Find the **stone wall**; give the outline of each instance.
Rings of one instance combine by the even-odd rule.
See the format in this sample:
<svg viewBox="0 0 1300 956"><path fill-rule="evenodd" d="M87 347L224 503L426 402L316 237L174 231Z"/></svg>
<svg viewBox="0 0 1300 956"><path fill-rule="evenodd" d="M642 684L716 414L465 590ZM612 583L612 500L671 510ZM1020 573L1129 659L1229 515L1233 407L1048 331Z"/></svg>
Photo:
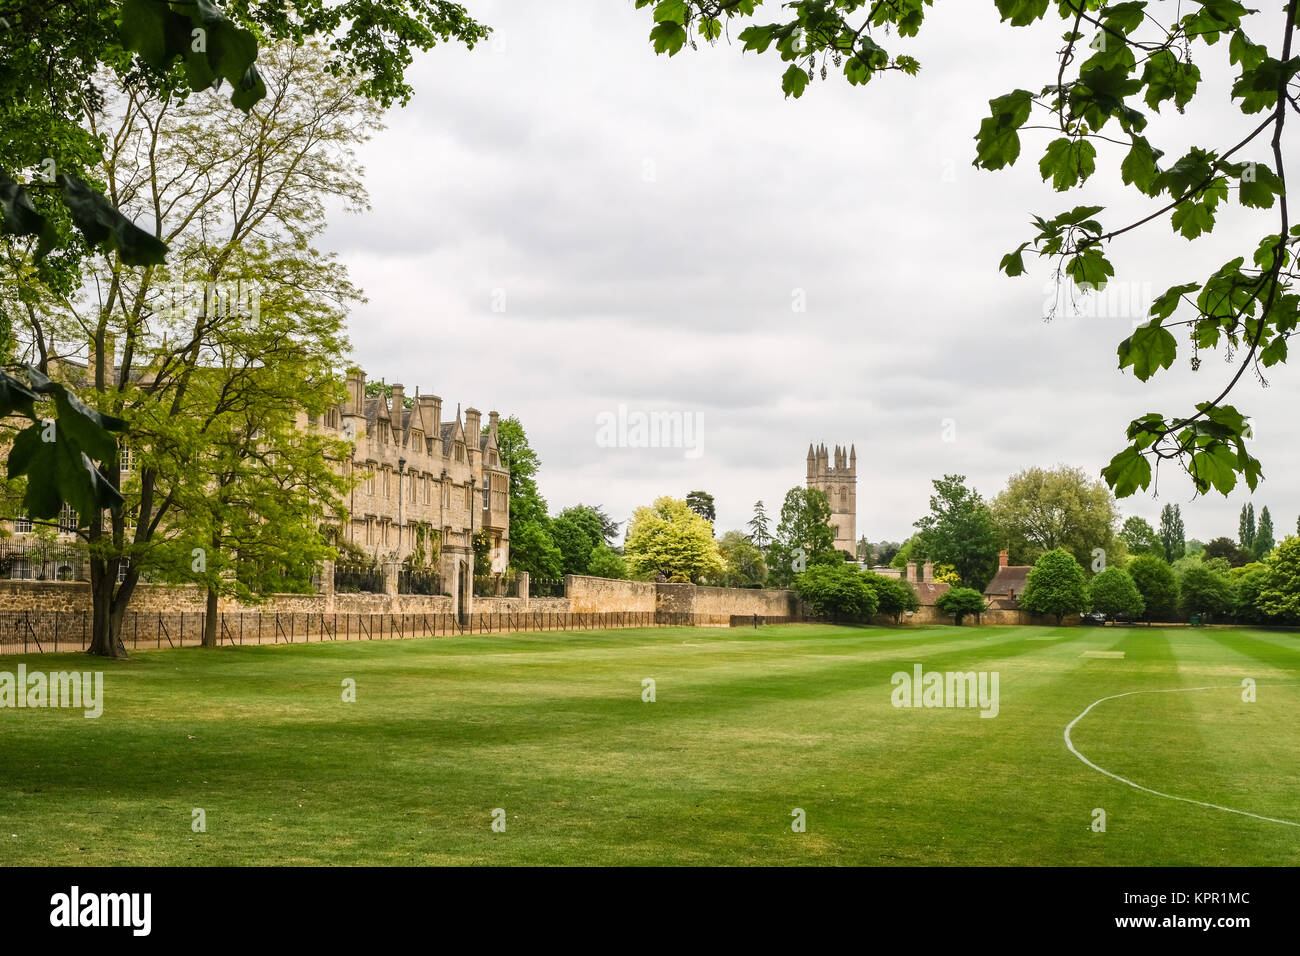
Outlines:
<svg viewBox="0 0 1300 956"><path fill-rule="evenodd" d="M978 618L971 616L964 617L963 626L1004 626L1011 625L1058 626L1055 617L1031 614L1025 611L996 609L983 612ZM933 605L923 605L910 615L904 614L900 620L899 624L914 626L953 625L953 618ZM1082 620L1076 615L1066 615L1060 626L1079 626ZM893 625L893 617L879 613L873 619L874 624Z"/></svg>
<svg viewBox="0 0 1300 956"><path fill-rule="evenodd" d="M657 624L682 623L688 615L694 624L728 626L733 618L756 615L767 618L798 618L805 612L793 591L703 587L690 584L640 582L572 575L565 578L566 598L530 598L526 606L521 598L477 597L472 605L474 615L519 614L524 611L553 613L598 614L637 612L653 614ZM396 595L373 593L338 593L334 594L279 594L260 605L244 605L223 597L217 607L226 614L237 612L306 616L337 615L452 615L453 599L443 595ZM88 582L0 581L0 611L88 611L91 606ZM141 614L198 614L206 610L205 593L195 585L140 584L134 592L129 610ZM965 620L970 625L1027 625L1056 626L1056 619L1018 611L993 610ZM952 619L932 604L924 604L915 612L900 619L901 625L952 625ZM1062 626L1080 625L1078 615L1067 615ZM893 624L892 618L877 614L874 623Z"/></svg>
<svg viewBox="0 0 1300 956"><path fill-rule="evenodd" d="M657 610L656 588L663 586L648 582L609 579L577 575L566 575L565 580L565 598L561 599L572 611L580 613L594 613L617 611L653 612Z"/></svg>
<svg viewBox="0 0 1300 956"><path fill-rule="evenodd" d="M733 616L790 617L799 615L800 609L799 601L793 591L706 587L684 584L657 584L656 589L656 613L666 621L675 615L691 615L696 623L701 625L728 626Z"/></svg>

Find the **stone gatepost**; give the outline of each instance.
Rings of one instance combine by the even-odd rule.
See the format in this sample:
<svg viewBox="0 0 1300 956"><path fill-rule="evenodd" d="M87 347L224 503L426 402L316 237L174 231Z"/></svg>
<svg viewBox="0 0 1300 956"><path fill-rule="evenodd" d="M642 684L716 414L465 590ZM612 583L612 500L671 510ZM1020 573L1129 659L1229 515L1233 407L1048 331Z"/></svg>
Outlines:
<svg viewBox="0 0 1300 956"><path fill-rule="evenodd" d="M329 614L334 613L335 603L334 570L335 563L331 560L324 560L321 566L321 587L320 592L324 605L324 613Z"/></svg>
<svg viewBox="0 0 1300 956"><path fill-rule="evenodd" d="M384 561L383 578L383 582L384 594L391 597L397 595L398 591L398 577L400 569L400 564L394 559Z"/></svg>
<svg viewBox="0 0 1300 956"><path fill-rule="evenodd" d="M530 587L530 576L529 572L519 572L517 579L517 595L521 602L521 608L526 611L529 607Z"/></svg>

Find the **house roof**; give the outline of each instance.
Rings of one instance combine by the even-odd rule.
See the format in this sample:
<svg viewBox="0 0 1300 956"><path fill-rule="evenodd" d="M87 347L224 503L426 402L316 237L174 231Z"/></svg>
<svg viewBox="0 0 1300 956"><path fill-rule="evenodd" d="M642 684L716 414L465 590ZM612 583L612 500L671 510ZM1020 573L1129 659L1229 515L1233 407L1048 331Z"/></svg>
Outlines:
<svg viewBox="0 0 1300 956"><path fill-rule="evenodd" d="M999 568L997 573L984 590L984 594L988 596L1011 596L1018 595L1024 591L1029 573L1033 566L1004 566Z"/></svg>
<svg viewBox="0 0 1300 956"><path fill-rule="evenodd" d="M916 592L919 603L923 606L931 606L935 604L936 600L950 589L951 585L946 582L909 582Z"/></svg>

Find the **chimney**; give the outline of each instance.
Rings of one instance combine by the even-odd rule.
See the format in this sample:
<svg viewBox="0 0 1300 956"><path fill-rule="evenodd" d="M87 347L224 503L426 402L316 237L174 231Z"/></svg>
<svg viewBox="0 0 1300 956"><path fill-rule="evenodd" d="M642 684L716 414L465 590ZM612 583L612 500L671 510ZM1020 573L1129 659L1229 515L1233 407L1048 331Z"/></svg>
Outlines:
<svg viewBox="0 0 1300 956"><path fill-rule="evenodd" d="M498 435L498 426L499 416L496 411L490 411L489 416L489 430L492 440L496 442Z"/></svg>
<svg viewBox="0 0 1300 956"><path fill-rule="evenodd" d="M999 568L1004 568L1008 566L1009 557L1007 549L1002 549L999 554Z"/></svg>
<svg viewBox="0 0 1300 956"><path fill-rule="evenodd" d="M400 429L402 421L402 413L404 406L404 387L401 383L396 383L391 386L391 410L394 426Z"/></svg>
<svg viewBox="0 0 1300 956"><path fill-rule="evenodd" d="M479 439L481 431L481 412L473 407L465 408L465 423L466 439L468 447L475 450L479 449Z"/></svg>
<svg viewBox="0 0 1300 956"><path fill-rule="evenodd" d="M350 369L346 375L346 389L347 395L342 415L357 415L361 413L364 390L365 373L359 369Z"/></svg>
<svg viewBox="0 0 1300 956"><path fill-rule="evenodd" d="M922 566L922 582L928 584L933 583L933 562L927 559Z"/></svg>
<svg viewBox="0 0 1300 956"><path fill-rule="evenodd" d="M916 570L917 566L915 561L910 561L906 563L905 580L912 582L916 582L917 580Z"/></svg>

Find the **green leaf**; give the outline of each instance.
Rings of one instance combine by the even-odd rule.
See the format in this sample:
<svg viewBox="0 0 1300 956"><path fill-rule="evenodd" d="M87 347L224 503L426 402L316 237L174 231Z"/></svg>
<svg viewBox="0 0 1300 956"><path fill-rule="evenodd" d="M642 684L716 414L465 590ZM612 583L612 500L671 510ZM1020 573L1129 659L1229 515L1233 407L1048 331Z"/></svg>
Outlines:
<svg viewBox="0 0 1300 956"><path fill-rule="evenodd" d="M1155 52L1147 62L1141 80L1147 88L1145 103L1158 112L1161 103L1172 98L1180 113L1194 95L1201 78L1199 68L1194 64L1181 62L1169 49L1163 49Z"/></svg>
<svg viewBox="0 0 1300 956"><path fill-rule="evenodd" d="M651 32L651 36L655 52L661 54L666 52L671 56L680 51L686 42L687 38L686 31L681 24L670 21L665 21L655 25Z"/></svg>
<svg viewBox="0 0 1300 956"><path fill-rule="evenodd" d="M1267 109L1271 109L1276 105L1278 89L1292 78L1300 67L1300 58L1292 58L1285 63L1271 57L1266 57L1255 66L1244 69L1232 88L1232 96L1242 100L1240 110L1248 115Z"/></svg>
<svg viewBox="0 0 1300 956"><path fill-rule="evenodd" d="M1203 203L1189 200L1174 209L1171 219L1171 223L1174 230L1189 240L1197 238L1204 232L1212 231L1214 224L1214 217L1210 208Z"/></svg>
<svg viewBox="0 0 1300 956"><path fill-rule="evenodd" d="M1010 93L990 100L991 116L982 120L977 137L977 157L974 164L978 167L990 170L996 170L1015 163L1020 151L1018 131L1029 118L1032 107L1033 97L1027 90L1018 89Z"/></svg>
<svg viewBox="0 0 1300 956"><path fill-rule="evenodd" d="M1000 262L999 269L1004 272L1010 277L1015 277L1024 274L1025 268L1022 254L1028 243L1022 243L1020 247L1004 256Z"/></svg>
<svg viewBox="0 0 1300 956"><path fill-rule="evenodd" d="M1227 495L1237 483L1237 459L1225 444L1219 443L1206 450L1194 454L1187 466L1187 470L1194 480L1198 491L1205 492L1212 486L1222 494Z"/></svg>
<svg viewBox="0 0 1300 956"><path fill-rule="evenodd" d="M1153 148L1145 137L1133 136L1132 145L1121 165L1121 175L1124 183L1134 186L1146 196L1158 196L1159 190L1157 182L1160 172L1157 162L1162 152Z"/></svg>
<svg viewBox="0 0 1300 956"><path fill-rule="evenodd" d="M116 250L124 264L132 266L158 265L165 261L167 246L161 240L137 227L128 220L99 193L75 176L59 173L57 180L63 188L65 202L74 223L92 245L104 244L107 248Z"/></svg>
<svg viewBox="0 0 1300 956"><path fill-rule="evenodd" d="M1177 348L1176 340L1170 332L1159 325L1158 322L1138 327L1131 336L1118 346L1119 368L1132 367L1135 375L1142 381L1147 381L1161 368L1169 368L1176 356Z"/></svg>
<svg viewBox="0 0 1300 956"><path fill-rule="evenodd" d="M1139 489L1146 490L1151 482L1152 475L1150 463L1144 455L1135 447L1129 446L1112 458L1111 462L1102 470L1102 476L1118 498L1129 497Z"/></svg>
<svg viewBox="0 0 1300 956"><path fill-rule="evenodd" d="M1072 258L1066 266L1066 272L1079 286L1089 286L1096 289L1104 288L1109 278L1114 275L1114 268L1097 246L1091 246Z"/></svg>
<svg viewBox="0 0 1300 956"><path fill-rule="evenodd" d="M1149 313L1154 318L1160 320L1166 319L1175 312L1183 296L1199 289L1199 283L1193 282L1171 287L1153 300Z"/></svg>
<svg viewBox="0 0 1300 956"><path fill-rule="evenodd" d="M1049 6L1049 0L996 0L996 4L1003 22L1010 20L1012 26L1026 26L1042 18L1046 13Z"/></svg>
<svg viewBox="0 0 1300 956"><path fill-rule="evenodd" d="M1073 140L1063 137L1051 142L1039 164L1040 172L1045 181L1051 178L1054 190L1063 191L1087 180L1095 170L1096 151L1092 143L1084 139Z"/></svg>
<svg viewBox="0 0 1300 956"><path fill-rule="evenodd" d="M0 173L0 234L23 236L35 236L38 240L35 255L36 260L41 260L58 242L58 228L36 209L27 190L7 175Z"/></svg>
<svg viewBox="0 0 1300 956"><path fill-rule="evenodd" d="M800 98L809 81L807 73L804 68L796 64L788 67L782 78L782 88L787 97L792 96Z"/></svg>
<svg viewBox="0 0 1300 956"><path fill-rule="evenodd" d="M1245 163L1239 179L1238 199L1241 205L1256 208L1271 208L1275 201L1274 197L1284 194L1284 186L1282 181L1269 166L1261 163Z"/></svg>
<svg viewBox="0 0 1300 956"><path fill-rule="evenodd" d="M660 0L653 12L654 20L658 22L672 22L683 26L686 22L687 6L686 0Z"/></svg>
<svg viewBox="0 0 1300 956"><path fill-rule="evenodd" d="M17 412L22 414L29 418L36 418L35 402L39 400L39 396L20 381L5 373L0 372L0 418L7 417Z"/></svg>

